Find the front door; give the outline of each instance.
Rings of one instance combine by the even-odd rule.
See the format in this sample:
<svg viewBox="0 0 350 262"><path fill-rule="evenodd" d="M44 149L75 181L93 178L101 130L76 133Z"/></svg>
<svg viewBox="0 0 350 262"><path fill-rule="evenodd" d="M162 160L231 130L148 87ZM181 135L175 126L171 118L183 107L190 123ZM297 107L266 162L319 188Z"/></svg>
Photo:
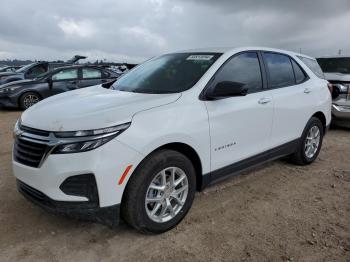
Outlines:
<svg viewBox="0 0 350 262"><path fill-rule="evenodd" d="M205 102L209 117L211 144L211 170L213 171L230 165L244 159L261 153L267 149L271 133L272 120L273 116L273 103L271 91L263 89L263 81L259 58L257 52L244 52L233 56L219 69L210 84L209 88L223 81L229 81L238 83L248 88L248 95L233 97Z"/></svg>
<svg viewBox="0 0 350 262"><path fill-rule="evenodd" d="M51 76L51 85L50 89L51 91L51 95L53 95L64 92L77 89L78 87L78 69L76 68L71 68L67 69L63 69L55 73Z"/></svg>

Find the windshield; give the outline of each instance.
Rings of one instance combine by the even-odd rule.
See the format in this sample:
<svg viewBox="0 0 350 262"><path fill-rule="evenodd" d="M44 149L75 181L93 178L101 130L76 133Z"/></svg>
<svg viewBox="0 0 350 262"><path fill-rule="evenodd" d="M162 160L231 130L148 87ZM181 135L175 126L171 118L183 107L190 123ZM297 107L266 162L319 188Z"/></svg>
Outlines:
<svg viewBox="0 0 350 262"><path fill-rule="evenodd" d="M221 54L217 53L177 53L173 54L168 54L150 60L140 65L120 78L110 87L115 90L140 93L150 93L155 94L172 93L176 93L184 91L192 87L202 76Z"/></svg>
<svg viewBox="0 0 350 262"><path fill-rule="evenodd" d="M317 60L321 67L324 72L333 73L339 73L350 74L350 57L343 57L341 58L318 58Z"/></svg>
<svg viewBox="0 0 350 262"><path fill-rule="evenodd" d="M21 69L19 69L14 72L23 73L27 71L27 69L31 68L34 64L35 64L37 63L33 63L29 64L20 68Z"/></svg>

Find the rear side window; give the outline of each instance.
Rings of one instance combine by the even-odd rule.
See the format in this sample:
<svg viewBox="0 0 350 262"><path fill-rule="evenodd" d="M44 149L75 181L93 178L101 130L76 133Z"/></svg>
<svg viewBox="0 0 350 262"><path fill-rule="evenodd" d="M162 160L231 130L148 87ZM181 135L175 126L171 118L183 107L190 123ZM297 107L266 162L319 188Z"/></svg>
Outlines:
<svg viewBox="0 0 350 262"><path fill-rule="evenodd" d="M78 74L77 69L66 69L58 72L51 76L53 81L65 80L76 79L78 78Z"/></svg>
<svg viewBox="0 0 350 262"><path fill-rule="evenodd" d="M296 84L299 84L305 81L307 77L303 70L301 68L295 61L291 59L295 75Z"/></svg>
<svg viewBox="0 0 350 262"><path fill-rule="evenodd" d="M281 54L264 52L263 54L266 65L268 70L269 80L269 84L270 88L276 88L286 86L294 85L295 81L293 69L291 61L289 57Z"/></svg>
<svg viewBox="0 0 350 262"><path fill-rule="evenodd" d="M96 69L90 68L83 68L82 70L82 74L84 79L98 78L102 78L102 76L101 71Z"/></svg>
<svg viewBox="0 0 350 262"><path fill-rule="evenodd" d="M238 83L248 88L248 92L253 92L262 90L262 80L260 66L258 57L257 53L253 52L246 52L233 57L220 68L218 72L215 76L215 81L212 83L214 87L218 83L224 81L229 81Z"/></svg>
<svg viewBox="0 0 350 262"><path fill-rule="evenodd" d="M322 79L326 78L325 77L323 72L321 68L315 59L312 59L301 56L298 56L298 57L313 73L318 77Z"/></svg>

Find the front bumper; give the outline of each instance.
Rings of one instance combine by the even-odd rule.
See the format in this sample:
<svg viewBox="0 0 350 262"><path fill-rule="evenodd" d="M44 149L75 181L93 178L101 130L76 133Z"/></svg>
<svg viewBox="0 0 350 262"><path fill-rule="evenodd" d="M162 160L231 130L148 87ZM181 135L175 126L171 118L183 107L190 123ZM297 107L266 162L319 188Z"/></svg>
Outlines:
<svg viewBox="0 0 350 262"><path fill-rule="evenodd" d="M7 96L8 95L0 95L0 107L11 108L18 108L18 102L15 98Z"/></svg>
<svg viewBox="0 0 350 262"><path fill-rule="evenodd" d="M119 206L122 200L123 194L128 181L137 165L141 162L144 156L115 138L100 147L90 151L81 153L65 154L50 154L39 167L32 167L17 161L13 157L13 174L20 182L19 191L36 204L51 212L59 214L67 215L71 217L82 218L103 223L112 226L117 225L119 218ZM92 201L87 195L76 193L73 189L66 190L63 188L64 182L73 177L79 177L90 173L94 178L97 197L98 201ZM130 166L133 166L122 184L118 183L126 168ZM34 191L36 194L29 194Z"/></svg>
<svg viewBox="0 0 350 262"><path fill-rule="evenodd" d="M50 198L41 192L33 188L19 180L17 180L17 188L20 193L27 199L47 211L51 213L76 219L80 219L93 222L97 222L112 227L118 226L120 219L120 205L118 204L108 207L100 208L98 203L98 199L94 201L74 202L56 201Z"/></svg>

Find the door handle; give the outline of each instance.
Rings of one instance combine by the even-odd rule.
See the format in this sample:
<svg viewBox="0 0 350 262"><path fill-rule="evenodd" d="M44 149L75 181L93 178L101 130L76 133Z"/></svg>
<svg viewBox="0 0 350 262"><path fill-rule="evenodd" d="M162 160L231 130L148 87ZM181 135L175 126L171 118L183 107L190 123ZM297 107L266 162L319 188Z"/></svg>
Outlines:
<svg viewBox="0 0 350 262"><path fill-rule="evenodd" d="M309 88L305 88L304 91L305 94L307 94L311 93L311 90Z"/></svg>
<svg viewBox="0 0 350 262"><path fill-rule="evenodd" d="M270 100L272 99L265 97L264 97L258 100L259 105L260 104L266 104L272 101Z"/></svg>

